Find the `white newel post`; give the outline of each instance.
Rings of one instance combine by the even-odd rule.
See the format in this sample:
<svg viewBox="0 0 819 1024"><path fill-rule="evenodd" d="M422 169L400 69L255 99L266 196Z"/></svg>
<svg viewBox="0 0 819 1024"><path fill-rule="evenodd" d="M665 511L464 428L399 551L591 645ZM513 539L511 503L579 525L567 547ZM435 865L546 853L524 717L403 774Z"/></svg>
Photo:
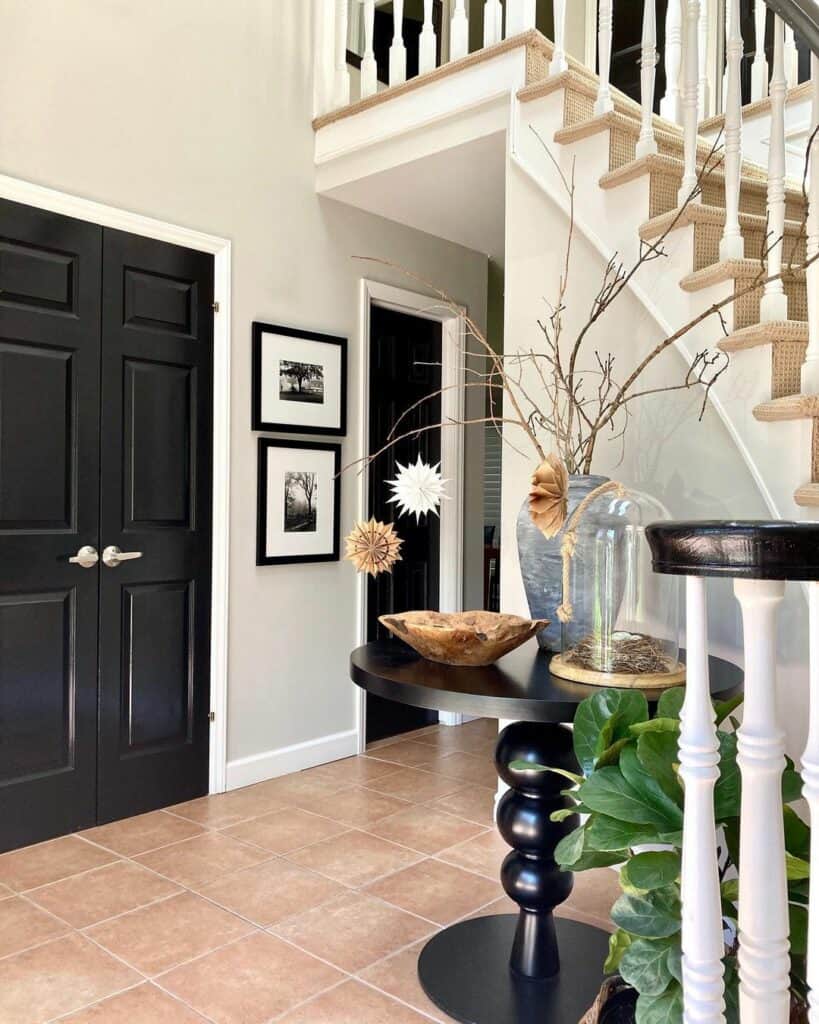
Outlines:
<svg viewBox="0 0 819 1024"><path fill-rule="evenodd" d="M437 62L437 38L433 22L433 0L424 0L424 21L422 31L419 38L419 73L423 74L436 68Z"/></svg>
<svg viewBox="0 0 819 1024"><path fill-rule="evenodd" d="M755 52L751 70L751 100L755 101L765 98L768 94L768 83L769 71L765 49L765 34L767 14L767 6L765 0L754 0Z"/></svg>
<svg viewBox="0 0 819 1024"><path fill-rule="evenodd" d="M698 115L701 120L707 118L711 112L711 91L708 73L708 56L709 28L711 24L711 8L712 0L701 0L701 8L698 29L698 54L699 76L698 101Z"/></svg>
<svg viewBox="0 0 819 1024"><path fill-rule="evenodd" d="M614 109L614 105L610 87L610 77L613 19L613 6L614 0L600 0L598 18L598 63L599 87L594 109L595 115L601 115Z"/></svg>
<svg viewBox="0 0 819 1024"><path fill-rule="evenodd" d="M706 585L704 577L686 577L686 644L688 653L686 695L682 711L679 750L680 770L685 792L681 885L682 903L682 962L684 999L683 1024L724 1024L723 937L716 829L714 819L714 787L719 775L719 748L709 684Z"/></svg>
<svg viewBox="0 0 819 1024"><path fill-rule="evenodd" d="M505 34L507 38L520 34L536 27L536 0L506 0L506 30Z"/></svg>
<svg viewBox="0 0 819 1024"><path fill-rule="evenodd" d="M567 70L568 66L565 50L565 40L566 0L554 0L553 6L554 12L554 48L553 55L550 65L550 75L555 75Z"/></svg>
<svg viewBox="0 0 819 1024"><path fill-rule="evenodd" d="M468 55L468 22L465 5L465 0L454 0L454 4L450 27L450 60L456 60Z"/></svg>
<svg viewBox="0 0 819 1024"><path fill-rule="evenodd" d="M771 133L769 154L767 211L768 215L767 267L768 275L780 274L783 264L785 217L785 107L787 88L784 73L783 49L784 39L784 27L781 18L774 16L774 47L773 68L770 86L771 118ZM788 319L788 305L783 283L781 278L766 284L760 307L761 321L766 322Z"/></svg>
<svg viewBox="0 0 819 1024"><path fill-rule="evenodd" d="M485 48L500 42L503 36L502 28L503 18L503 10L500 0L486 0L484 7L484 30L483 43Z"/></svg>
<svg viewBox="0 0 819 1024"><path fill-rule="evenodd" d="M393 38L389 54L389 84L392 86L400 84L406 81L407 65L407 59L406 50L403 39L403 20L404 0L393 0Z"/></svg>
<svg viewBox="0 0 819 1024"><path fill-rule="evenodd" d="M348 16L348 0L336 0L335 45L335 99L337 108L348 105L350 101L350 77L347 62Z"/></svg>
<svg viewBox="0 0 819 1024"><path fill-rule="evenodd" d="M361 99L374 94L377 90L377 68L373 45L374 39L375 0L362 0L364 24L364 50L361 66Z"/></svg>
<svg viewBox="0 0 819 1024"><path fill-rule="evenodd" d="M679 206L690 200L697 185L698 88L699 84L698 63L699 52L698 41L698 33L700 10L700 0L684 0L684 35L683 56L684 60L683 77L682 108L684 140L684 172L678 200Z"/></svg>
<svg viewBox="0 0 819 1024"><path fill-rule="evenodd" d="M819 583L811 581L808 585L809 601L810 684L809 730L807 744L802 758L803 794L808 804L812 829L810 855L812 864L819 864ZM819 872L813 872L810 881L807 966L807 982L809 989L809 1024L819 1024Z"/></svg>
<svg viewBox="0 0 819 1024"><path fill-rule="evenodd" d="M742 610L745 662L745 696L743 722L738 732L738 759L742 780L741 825L740 829L739 922L740 1017L743 1024L789 1024L789 924L781 784L785 760L785 735L778 722L776 672L776 626L778 609L784 596L785 582L745 579L734 582L734 590Z"/></svg>
<svg viewBox="0 0 819 1024"><path fill-rule="evenodd" d="M786 23L785 28L784 57L785 73L787 85L789 89L795 87L799 82L799 56L795 41L794 29Z"/></svg>
<svg viewBox="0 0 819 1024"><path fill-rule="evenodd" d="M681 114L680 77L682 62L682 5L685 0L669 0L666 16L665 31L665 53L666 91L660 105L660 115L668 120L679 123Z"/></svg>
<svg viewBox="0 0 819 1024"><path fill-rule="evenodd" d="M819 58L812 54L811 63L811 83L812 101L811 134L813 141L811 148L809 168L809 207L807 229L807 258L815 257L819 251L819 136L814 134L819 123ZM819 260L809 265L806 271L807 281L809 340L801 377L803 394L819 394Z"/></svg>
<svg viewBox="0 0 819 1024"><path fill-rule="evenodd" d="M728 22L727 57L727 87L725 101L724 142L725 146L724 163L726 221L720 245L720 260L744 258L744 244L739 219L739 210L742 158L741 64L743 47L740 26L740 0L728 0L730 11Z"/></svg>
<svg viewBox="0 0 819 1024"><path fill-rule="evenodd" d="M645 0L644 5L641 56L641 98L642 108L641 131L636 147L637 159L657 152L658 148L654 132L653 115L657 60L656 35L656 0Z"/></svg>

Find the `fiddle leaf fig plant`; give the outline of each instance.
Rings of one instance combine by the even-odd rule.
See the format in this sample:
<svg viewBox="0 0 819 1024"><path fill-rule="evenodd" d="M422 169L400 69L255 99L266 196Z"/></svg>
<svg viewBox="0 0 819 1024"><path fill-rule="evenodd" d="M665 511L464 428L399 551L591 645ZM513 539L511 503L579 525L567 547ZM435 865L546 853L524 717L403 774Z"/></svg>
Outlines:
<svg viewBox="0 0 819 1024"><path fill-rule="evenodd" d="M612 934L605 973L618 974L637 991L636 1024L682 1024L681 909L680 885L684 790L679 771L679 737L684 688L665 690L652 717L645 696L635 691L602 690L578 706L574 724L574 749L582 775L518 760L511 766L518 772L556 771L567 779L573 808L554 812L553 821L578 812L586 816L582 824L559 843L554 854L561 868L574 872L617 865L622 893L610 912L617 930ZM739 835L742 781L737 763L736 720L733 716L743 698L715 704L720 756L720 776L714 792L715 822L718 832L725 947L726 1012L729 1024L739 1024L737 950ZM782 781L789 903L791 914L791 1000L796 1016L803 1014L806 1002L805 966L810 829L790 805L801 798L801 778L788 760Z"/></svg>

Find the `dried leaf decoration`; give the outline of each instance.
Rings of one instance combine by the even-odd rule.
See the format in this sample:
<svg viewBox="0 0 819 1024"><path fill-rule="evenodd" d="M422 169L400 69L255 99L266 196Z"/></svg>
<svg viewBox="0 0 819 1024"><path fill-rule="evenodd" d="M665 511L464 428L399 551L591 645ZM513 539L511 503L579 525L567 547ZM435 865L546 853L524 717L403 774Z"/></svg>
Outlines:
<svg viewBox="0 0 819 1024"><path fill-rule="evenodd" d="M569 478L565 466L558 456L550 453L536 470L532 478L529 506L532 520L547 539L555 538L565 523L568 513L568 498Z"/></svg>
<svg viewBox="0 0 819 1024"><path fill-rule="evenodd" d="M354 564L358 572L366 572L374 577L383 572L391 572L394 564L401 560L400 549L403 541L395 532L392 524L386 524L373 518L367 522L358 522L346 539L346 551L345 558Z"/></svg>

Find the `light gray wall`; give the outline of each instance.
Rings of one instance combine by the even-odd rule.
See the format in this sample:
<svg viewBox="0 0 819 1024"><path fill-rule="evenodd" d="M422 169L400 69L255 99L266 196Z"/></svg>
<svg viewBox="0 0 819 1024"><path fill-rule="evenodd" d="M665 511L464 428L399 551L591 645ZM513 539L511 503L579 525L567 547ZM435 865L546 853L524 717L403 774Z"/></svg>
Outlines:
<svg viewBox="0 0 819 1024"><path fill-rule="evenodd" d="M354 728L353 688L347 677L347 657L355 639L355 575L349 563L255 568L256 438L250 429L250 323L260 319L350 335L350 430L343 454L346 462L358 456L358 303L361 268L352 257L371 254L398 262L439 283L483 322L486 302L487 263L483 256L319 198L313 190L311 3L299 0L0 0L0 172L233 239L233 293L229 699L229 759L238 759ZM480 593L482 532L481 471L482 430L466 465L471 523L468 542L469 593ZM343 482L342 531L349 529L356 511L357 479L349 475ZM400 275L367 269L370 276L406 285Z"/></svg>

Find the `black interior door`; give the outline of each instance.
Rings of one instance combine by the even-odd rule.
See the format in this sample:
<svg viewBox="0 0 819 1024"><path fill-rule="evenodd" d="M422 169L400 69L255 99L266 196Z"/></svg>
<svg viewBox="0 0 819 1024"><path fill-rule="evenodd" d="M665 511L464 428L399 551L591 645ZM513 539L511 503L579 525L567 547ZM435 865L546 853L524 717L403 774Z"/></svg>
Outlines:
<svg viewBox="0 0 819 1024"><path fill-rule="evenodd" d="M83 546L97 544L99 484L100 257L102 233L99 227L0 200L0 566L0 851L95 823L96 812L97 631L98 571L68 561Z"/></svg>
<svg viewBox="0 0 819 1024"><path fill-rule="evenodd" d="M207 793L210 607L213 257L0 200L0 721L0 850L10 849ZM107 545L143 555L113 568L96 557Z"/></svg>
<svg viewBox="0 0 819 1024"><path fill-rule="evenodd" d="M99 821L107 821L207 793L208 784L211 520L213 258L205 254L106 229L103 252L102 385L101 549ZM106 565L105 551L112 546L141 556L114 566Z"/></svg>
<svg viewBox="0 0 819 1024"><path fill-rule="evenodd" d="M406 465L420 457L432 466L440 461L440 430L435 428L401 442L370 465L370 514L385 522L397 521L396 529L403 540L402 557L390 574L383 574L368 583L368 640L389 637L377 619L381 615L411 610L438 609L439 598L440 531L438 518L431 514L417 524L414 516L398 516L395 504L389 502L392 493L385 482L395 477L398 463ZM371 307L370 398L370 452L378 451L385 443L399 416L419 400L441 388L442 327L440 323L375 306ZM405 706L367 694L367 738L369 742L437 722L437 713ZM421 404L402 422L399 433L441 422L441 403L439 397Z"/></svg>

